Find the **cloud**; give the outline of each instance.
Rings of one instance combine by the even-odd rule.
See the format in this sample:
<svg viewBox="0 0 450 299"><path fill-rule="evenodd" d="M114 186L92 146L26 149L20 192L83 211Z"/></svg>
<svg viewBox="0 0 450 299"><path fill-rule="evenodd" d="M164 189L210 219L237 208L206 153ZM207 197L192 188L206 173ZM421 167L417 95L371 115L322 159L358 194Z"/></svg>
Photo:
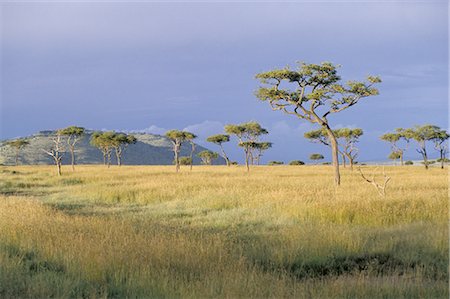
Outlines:
<svg viewBox="0 0 450 299"><path fill-rule="evenodd" d="M191 132L196 134L200 136L201 137L207 137L214 134L219 134L223 132L224 124L218 121L214 121L206 120L203 122L186 126L186 127L182 130Z"/></svg>
<svg viewBox="0 0 450 299"><path fill-rule="evenodd" d="M152 134L163 135L169 129L163 128L155 125L151 125L148 127L143 129L129 130L127 130L131 133L145 133Z"/></svg>

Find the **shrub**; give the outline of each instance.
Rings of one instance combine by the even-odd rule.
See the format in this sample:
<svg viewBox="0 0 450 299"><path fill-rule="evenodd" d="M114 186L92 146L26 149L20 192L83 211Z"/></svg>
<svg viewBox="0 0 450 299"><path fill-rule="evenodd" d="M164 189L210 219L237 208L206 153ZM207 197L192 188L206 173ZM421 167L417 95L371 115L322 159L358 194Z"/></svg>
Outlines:
<svg viewBox="0 0 450 299"><path fill-rule="evenodd" d="M407 165L413 165L414 164L413 161L408 160L407 162L406 160L404 164Z"/></svg>
<svg viewBox="0 0 450 299"><path fill-rule="evenodd" d="M300 160L292 160L294 161L290 161L289 164L290 165L303 165L306 163Z"/></svg>
<svg viewBox="0 0 450 299"><path fill-rule="evenodd" d="M274 165L282 165L285 163L281 161L269 161L268 164L269 165L273 166Z"/></svg>
<svg viewBox="0 0 450 299"><path fill-rule="evenodd" d="M181 165L191 165L192 160L191 158L187 156L183 156L182 158L181 156L179 160L180 164Z"/></svg>

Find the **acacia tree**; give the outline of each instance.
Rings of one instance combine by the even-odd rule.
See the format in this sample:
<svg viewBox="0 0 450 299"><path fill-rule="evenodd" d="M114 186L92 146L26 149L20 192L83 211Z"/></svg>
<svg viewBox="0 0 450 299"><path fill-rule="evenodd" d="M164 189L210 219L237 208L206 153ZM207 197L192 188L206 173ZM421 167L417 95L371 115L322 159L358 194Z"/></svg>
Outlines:
<svg viewBox="0 0 450 299"><path fill-rule="evenodd" d="M67 143L69 150L71 154L71 161L72 171L76 170L75 169L75 146L78 141L81 140L84 135L85 131L84 127L70 126L69 127L59 130L61 135L63 135L67 136Z"/></svg>
<svg viewBox="0 0 450 299"><path fill-rule="evenodd" d="M388 158L394 161L394 164L397 162L395 162L397 159L401 159L402 155L403 154L399 151L393 151L389 154Z"/></svg>
<svg viewBox="0 0 450 299"><path fill-rule="evenodd" d="M261 135L268 134L268 131L264 128L257 122L249 122L240 124L236 125L232 124L225 126L225 132L229 134L237 136L239 142L238 145L244 149L245 159L245 164L248 172L250 163L253 163L253 158L254 154L253 152L256 148L255 143L259 142L259 138Z"/></svg>
<svg viewBox="0 0 450 299"><path fill-rule="evenodd" d="M29 141L28 141L24 139L19 139L15 140L9 141L5 144L7 145L14 148L15 150L15 166L19 166L18 165L20 150L29 145Z"/></svg>
<svg viewBox="0 0 450 299"><path fill-rule="evenodd" d="M206 165L211 165L213 160L218 158L218 153L207 150L205 150L198 153L198 155L201 159L203 164Z"/></svg>
<svg viewBox="0 0 450 299"><path fill-rule="evenodd" d="M176 168L176 172L178 172L180 168L180 166L179 155L182 143L186 141L186 132L177 130L171 130L166 132L165 136L172 142L173 147L172 149L174 153L174 160Z"/></svg>
<svg viewBox="0 0 450 299"><path fill-rule="evenodd" d="M122 156L125 149L131 144L136 144L137 140L133 135L129 135L122 133L117 134L113 133L110 137L111 138L110 145L114 148L116 156L118 166L122 166Z"/></svg>
<svg viewBox="0 0 450 299"><path fill-rule="evenodd" d="M335 136L338 141L338 151L341 155L344 168L346 165L346 160L347 158L350 164L350 169L353 170L353 166L358 155L358 149L355 145L359 142L359 138L363 135L363 130L359 128L342 128L340 129L332 130ZM323 129L319 129L317 130L313 130L305 133L304 137L314 142L322 143L327 146L331 146L331 144L328 133Z"/></svg>
<svg viewBox="0 0 450 299"><path fill-rule="evenodd" d="M196 147L196 145L193 140L198 136L192 133L183 131L185 135L185 140L188 141L191 146L190 159L190 169L192 172L193 162L193 157Z"/></svg>
<svg viewBox="0 0 450 299"><path fill-rule="evenodd" d="M359 138L363 135L363 130L359 128L353 128L355 129L347 128L343 128L335 130L334 131L339 142L341 152L344 156L344 162L346 156L350 164L350 169L353 170L353 166L358 155L358 149L355 145L359 142Z"/></svg>
<svg viewBox="0 0 450 299"><path fill-rule="evenodd" d="M273 142L255 142L252 148L256 151L256 155L253 157L256 164L257 165L261 164L260 163L260 159L263 154L264 151L272 147Z"/></svg>
<svg viewBox="0 0 450 299"><path fill-rule="evenodd" d="M114 139L115 133L111 131L109 132L94 132L91 137L90 143L95 147L96 147L102 152L103 156L103 164L108 166L107 167L109 168L111 163L111 153L114 146L113 137Z"/></svg>
<svg viewBox="0 0 450 299"><path fill-rule="evenodd" d="M62 159L65 150L62 143L63 142L62 138L62 134L58 131L57 131L55 136L53 136L51 140L52 140L53 144L51 148L47 150L48 149L41 149L47 154L52 157L57 169L57 173L59 177L61 174Z"/></svg>
<svg viewBox="0 0 450 299"><path fill-rule="evenodd" d="M311 160L316 161L323 160L324 158L324 156L320 154L316 153L312 154L311 154L309 158Z"/></svg>
<svg viewBox="0 0 450 299"><path fill-rule="evenodd" d="M438 126L430 125L424 125L422 126L417 126L412 129L407 130L406 133L409 138L413 139L417 142L419 146L416 151L422 155L424 165L427 170L430 163L428 160L428 156L426 148L426 141L432 141L440 131L440 129Z"/></svg>
<svg viewBox="0 0 450 299"><path fill-rule="evenodd" d="M273 110L280 110L287 114L296 116L297 118L317 124L327 132L330 141L332 152L332 159L334 167L336 185L340 185L340 177L338 157L338 142L331 128L328 118L331 114L338 113L351 107L358 103L361 99L378 94L378 90L373 85L381 82L381 78L374 76L367 76L367 82L350 81L345 84L340 84L341 79L337 73L338 66L328 62L324 62L320 64L314 64L300 63L297 70L292 70L288 67L274 70L257 74L256 77L265 86L261 86L255 94L260 100L268 102ZM289 89L290 84L294 89Z"/></svg>
<svg viewBox="0 0 450 299"><path fill-rule="evenodd" d="M441 168L442 169L444 169L444 164L446 160L446 156L448 152L448 141L447 141L450 137L446 130L441 130L436 132L434 137L433 139L435 147L436 150L439 151L440 156Z"/></svg>
<svg viewBox="0 0 450 299"><path fill-rule="evenodd" d="M389 133L383 134L380 138L381 140L389 142L391 146L391 149L392 153L396 153L399 157L402 166L403 165L404 165L403 159L404 155L404 153L408 148L408 147L410 140L410 131L402 128L397 128L394 133ZM404 147L399 144L402 140L404 143Z"/></svg>
<svg viewBox="0 0 450 299"><path fill-rule="evenodd" d="M209 142L216 144L220 146L223 159L226 161L226 165L229 166L230 166L230 161L228 157L225 152L222 144L230 141L230 135L220 134L216 134L218 135L213 135L208 137L206 140Z"/></svg>

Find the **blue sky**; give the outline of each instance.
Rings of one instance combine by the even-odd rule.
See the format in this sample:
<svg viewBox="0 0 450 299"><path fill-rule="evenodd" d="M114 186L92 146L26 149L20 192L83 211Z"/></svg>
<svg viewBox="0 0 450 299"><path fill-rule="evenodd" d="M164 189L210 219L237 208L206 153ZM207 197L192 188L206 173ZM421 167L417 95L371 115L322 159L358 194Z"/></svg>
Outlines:
<svg viewBox="0 0 450 299"><path fill-rule="evenodd" d="M24 136L40 130L76 125L94 129L137 130L158 133L174 128L191 130L202 138L221 132L223 125L254 120L261 122L270 132L266 139L274 142L274 147L264 155L264 160L306 160L310 153L318 152L328 155L328 148L307 142L302 133L315 127L294 117L275 112L253 95L259 84L254 78L255 73L304 61L314 63L329 61L342 65L340 73L344 80L359 80L370 74L381 76L380 95L366 99L356 106L329 119L334 127L350 126L363 128L365 132L360 144L360 160L382 160L389 154L389 146L378 139L379 135L394 128L429 123L447 127L448 113L448 1L404 2L372 2L358 3L333 1L329 2L268 3L225 3L99 2L95 3L71 2L3 2L1 9L1 139ZM234 143L226 146L234 160L240 160L241 156ZM417 155L411 148L405 156L416 159Z"/></svg>

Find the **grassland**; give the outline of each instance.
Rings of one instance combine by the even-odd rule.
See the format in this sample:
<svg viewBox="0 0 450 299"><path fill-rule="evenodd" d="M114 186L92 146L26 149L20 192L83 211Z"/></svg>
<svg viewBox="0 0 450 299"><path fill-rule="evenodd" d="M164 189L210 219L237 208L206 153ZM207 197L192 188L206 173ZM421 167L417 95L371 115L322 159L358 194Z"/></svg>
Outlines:
<svg viewBox="0 0 450 299"><path fill-rule="evenodd" d="M362 180L357 173L344 170L342 186L336 190L332 183L332 169L326 166L297 166L255 167L249 175L240 167L195 167L191 173L186 168L176 175L172 167L132 166L105 168L101 166L78 166L74 174L66 170L62 177L55 176L53 167L47 166L0 167L0 298L96 297L208 298L212 297L295 298L448 298L448 174L446 170L411 167L390 167L385 169L392 178L385 198L380 197L372 186Z"/></svg>

